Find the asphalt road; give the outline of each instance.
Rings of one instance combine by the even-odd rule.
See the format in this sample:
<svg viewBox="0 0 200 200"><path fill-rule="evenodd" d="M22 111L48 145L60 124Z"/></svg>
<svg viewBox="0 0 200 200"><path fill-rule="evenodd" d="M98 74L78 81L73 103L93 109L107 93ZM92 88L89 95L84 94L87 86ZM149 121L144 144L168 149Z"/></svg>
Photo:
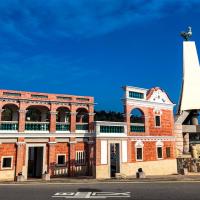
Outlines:
<svg viewBox="0 0 200 200"><path fill-rule="evenodd" d="M0 200L53 200L76 199L82 199L86 198L93 199L115 199L119 200L121 199L150 200L200 200L200 182L173 182L171 183L106 183L82 184L75 184L71 185L67 184L44 184L8 185L0 185Z"/></svg>

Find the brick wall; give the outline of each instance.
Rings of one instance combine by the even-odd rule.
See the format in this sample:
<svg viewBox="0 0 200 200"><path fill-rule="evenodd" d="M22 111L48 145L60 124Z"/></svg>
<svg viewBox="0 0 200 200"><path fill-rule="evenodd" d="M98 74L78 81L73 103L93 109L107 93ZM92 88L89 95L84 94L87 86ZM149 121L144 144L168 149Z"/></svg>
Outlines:
<svg viewBox="0 0 200 200"><path fill-rule="evenodd" d="M156 142L154 141L150 141L148 142L143 142L144 146L143 147L143 161L153 161L158 160L157 157L157 151ZM175 143L171 141L165 141L167 142L163 142L163 159L175 159ZM133 141L131 143L131 162L136 162L136 152L135 143L137 142ZM171 157L167 158L166 151L166 147L170 147L170 156ZM141 162L139 161L137 161L137 162Z"/></svg>
<svg viewBox="0 0 200 200"><path fill-rule="evenodd" d="M16 163L16 147L15 143L11 144L10 143L8 144L0 144L0 170L3 170L1 169L2 163L2 156L13 156L13 158L12 171L15 167Z"/></svg>
<svg viewBox="0 0 200 200"><path fill-rule="evenodd" d="M162 111L161 118L161 127L155 127L155 115L153 109L154 108L149 108L148 111L148 117L149 131L150 135L164 136L168 135L169 136L173 135L173 126L174 122L173 117L173 112L170 110L160 110Z"/></svg>

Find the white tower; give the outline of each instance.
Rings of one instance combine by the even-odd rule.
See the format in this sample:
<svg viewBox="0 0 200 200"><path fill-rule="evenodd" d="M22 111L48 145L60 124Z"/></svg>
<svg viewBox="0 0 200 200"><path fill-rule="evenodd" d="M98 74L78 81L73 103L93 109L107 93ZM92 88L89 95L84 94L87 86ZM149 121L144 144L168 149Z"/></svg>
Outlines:
<svg viewBox="0 0 200 200"><path fill-rule="evenodd" d="M176 136L177 156L182 157L190 155L191 156L196 157L194 152L196 147L193 143L193 139L191 140L190 134L198 138L200 131L198 123L198 112L200 109L200 68L198 56L195 43L194 41L188 41L192 34L191 27L188 27L188 32L182 32L181 35L185 40L183 43L183 74L182 87L181 94L179 102L178 110L175 122L175 132ZM196 141L200 146L200 140ZM197 155L200 156L200 150ZM190 147L192 147L192 152Z"/></svg>
<svg viewBox="0 0 200 200"><path fill-rule="evenodd" d="M194 41L184 41L183 44L183 78L182 89L182 93L179 104L179 113L182 113L183 111L198 110L200 109L200 68L198 56L195 43Z"/></svg>

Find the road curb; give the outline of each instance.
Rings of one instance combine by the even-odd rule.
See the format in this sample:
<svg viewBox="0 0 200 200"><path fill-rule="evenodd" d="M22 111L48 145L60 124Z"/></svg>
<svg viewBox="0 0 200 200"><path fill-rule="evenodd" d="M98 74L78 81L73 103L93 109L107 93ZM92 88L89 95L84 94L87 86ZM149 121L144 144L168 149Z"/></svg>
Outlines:
<svg viewBox="0 0 200 200"><path fill-rule="evenodd" d="M32 185L81 185L79 184L83 185L100 184L122 184L120 183L129 184L140 184L157 183L191 183L200 183L200 180L149 180L147 181L106 181L88 182L39 182L41 181L33 182L29 181L25 182L9 182L0 183L1 186L5 185L9 186L10 185L27 185L25 186Z"/></svg>

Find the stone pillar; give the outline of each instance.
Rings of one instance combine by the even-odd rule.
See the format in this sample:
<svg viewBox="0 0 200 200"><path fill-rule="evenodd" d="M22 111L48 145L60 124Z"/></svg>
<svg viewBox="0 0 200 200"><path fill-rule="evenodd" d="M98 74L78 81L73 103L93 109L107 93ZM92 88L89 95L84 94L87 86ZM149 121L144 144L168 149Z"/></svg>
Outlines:
<svg viewBox="0 0 200 200"><path fill-rule="evenodd" d="M174 131L176 139L176 157L181 157L183 153L183 137L182 128L182 124L176 123L175 123L174 127Z"/></svg>
<svg viewBox="0 0 200 200"><path fill-rule="evenodd" d="M48 172L50 175L50 176L54 175L54 168L56 164L56 159L55 150L55 146L56 142L54 141L52 140L54 139L50 139L50 142L47 144L49 144L49 148L48 161Z"/></svg>
<svg viewBox="0 0 200 200"><path fill-rule="evenodd" d="M76 109L75 105L72 104L71 106L70 121L70 131L71 133L75 133L76 129L76 116L77 112L76 114Z"/></svg>
<svg viewBox="0 0 200 200"><path fill-rule="evenodd" d="M75 170L76 154L75 146L76 144L76 138L70 138L69 147L69 176L71 177L75 176Z"/></svg>
<svg viewBox="0 0 200 200"><path fill-rule="evenodd" d="M197 151L196 146L193 145L192 148L192 157L196 159L198 159L198 155Z"/></svg>
<svg viewBox="0 0 200 200"><path fill-rule="evenodd" d="M26 148L26 143L24 142L24 138L19 138L19 140L20 141L16 142L17 147L17 151L16 166L16 176L18 176L20 174L24 175L23 172L23 167L25 162L24 158L25 160L25 155L26 151L25 146Z"/></svg>
<svg viewBox="0 0 200 200"><path fill-rule="evenodd" d="M191 121L192 125L198 125L199 124L198 121L198 116L199 116L198 112L195 112L192 116L192 117Z"/></svg>
<svg viewBox="0 0 200 200"><path fill-rule="evenodd" d="M188 152L189 154L189 133L184 133L183 136L183 153L187 154Z"/></svg>

